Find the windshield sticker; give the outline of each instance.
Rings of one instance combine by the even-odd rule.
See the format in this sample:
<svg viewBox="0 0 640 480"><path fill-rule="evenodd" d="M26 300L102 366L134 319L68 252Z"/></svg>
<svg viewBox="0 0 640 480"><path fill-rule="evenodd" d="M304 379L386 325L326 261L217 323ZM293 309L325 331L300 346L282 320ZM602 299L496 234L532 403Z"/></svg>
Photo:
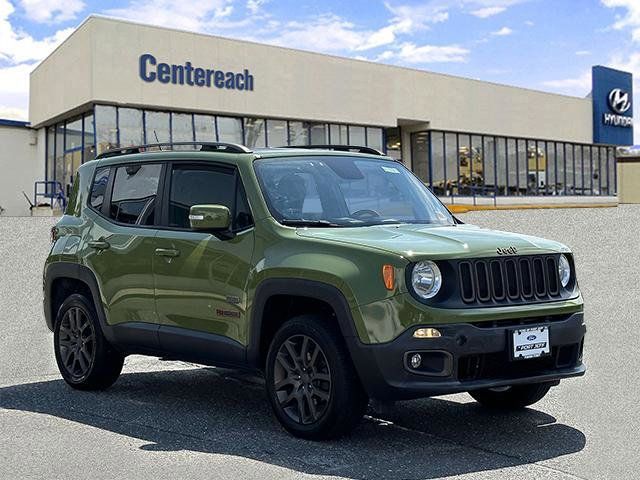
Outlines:
<svg viewBox="0 0 640 480"><path fill-rule="evenodd" d="M396 174L400 173L398 169L391 167L382 166L383 171L384 171L388 173L392 173Z"/></svg>

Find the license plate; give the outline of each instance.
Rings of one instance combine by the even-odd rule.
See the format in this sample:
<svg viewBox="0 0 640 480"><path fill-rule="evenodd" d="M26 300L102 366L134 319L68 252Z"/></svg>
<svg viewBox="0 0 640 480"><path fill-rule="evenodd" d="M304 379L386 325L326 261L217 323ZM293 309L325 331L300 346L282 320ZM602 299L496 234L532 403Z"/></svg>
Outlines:
<svg viewBox="0 0 640 480"><path fill-rule="evenodd" d="M513 348L512 352L514 360L535 358L550 355L549 328L546 326L529 328L518 329L512 330L513 340L512 342Z"/></svg>

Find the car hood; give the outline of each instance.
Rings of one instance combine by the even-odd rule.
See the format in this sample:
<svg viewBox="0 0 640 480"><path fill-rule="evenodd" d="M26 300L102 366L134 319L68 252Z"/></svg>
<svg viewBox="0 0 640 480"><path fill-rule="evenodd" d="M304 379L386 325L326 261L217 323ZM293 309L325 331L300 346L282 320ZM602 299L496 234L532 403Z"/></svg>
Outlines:
<svg viewBox="0 0 640 480"><path fill-rule="evenodd" d="M303 237L369 247L400 255L411 261L423 259L489 257L498 255L497 249L515 247L517 255L544 253L569 252L568 248L561 243L532 236L486 229L471 225L444 226L417 224L401 224L399 225L380 225L365 227L341 228L299 228L296 233Z"/></svg>

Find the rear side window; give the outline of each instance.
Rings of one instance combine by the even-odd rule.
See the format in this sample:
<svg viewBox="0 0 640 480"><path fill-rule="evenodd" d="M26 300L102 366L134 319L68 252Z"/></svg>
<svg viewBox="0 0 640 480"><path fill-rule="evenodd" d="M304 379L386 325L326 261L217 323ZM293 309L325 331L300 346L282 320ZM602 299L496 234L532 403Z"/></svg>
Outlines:
<svg viewBox="0 0 640 480"><path fill-rule="evenodd" d="M109 217L115 221L122 223L136 225L153 225L157 203L156 199L162 166L158 164L135 164L117 167L109 211Z"/></svg>
<svg viewBox="0 0 640 480"><path fill-rule="evenodd" d="M102 167L97 169L95 175L91 190L90 199L90 206L96 210L100 211L104 202L106 191L106 187L108 182L110 169L109 167Z"/></svg>

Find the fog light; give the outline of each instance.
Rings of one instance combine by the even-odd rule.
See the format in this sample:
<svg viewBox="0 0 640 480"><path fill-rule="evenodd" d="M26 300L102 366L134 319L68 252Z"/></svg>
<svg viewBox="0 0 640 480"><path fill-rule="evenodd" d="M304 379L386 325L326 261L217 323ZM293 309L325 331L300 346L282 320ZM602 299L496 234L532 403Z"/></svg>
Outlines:
<svg viewBox="0 0 640 480"><path fill-rule="evenodd" d="M411 356L410 361L411 366L413 369L417 369L421 366L422 359L421 355L416 353Z"/></svg>
<svg viewBox="0 0 640 480"><path fill-rule="evenodd" d="M433 338L440 337L442 336L439 330L438 330L434 328L419 328L414 331L413 336L415 338Z"/></svg>

